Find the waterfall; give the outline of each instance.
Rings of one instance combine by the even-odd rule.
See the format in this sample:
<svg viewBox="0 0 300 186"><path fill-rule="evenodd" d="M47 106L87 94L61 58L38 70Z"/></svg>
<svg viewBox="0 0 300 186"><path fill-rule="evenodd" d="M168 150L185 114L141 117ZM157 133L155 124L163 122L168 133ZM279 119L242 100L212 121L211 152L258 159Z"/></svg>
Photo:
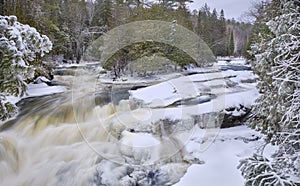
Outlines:
<svg viewBox="0 0 300 186"><path fill-rule="evenodd" d="M96 94L89 94L72 96L68 93L54 95L37 98L29 98L20 103L21 109L19 116L13 120L9 122L9 126L0 131L0 185L102 185L129 185L133 184L148 185L153 183L160 184L175 183L185 172L189 164L182 162L180 144L166 134L162 121L154 123L151 119L153 113L152 109L138 108L128 100L123 100L116 105L107 101L99 101ZM170 175L173 169L181 172L175 179ZM155 176L151 177L151 170Z"/></svg>

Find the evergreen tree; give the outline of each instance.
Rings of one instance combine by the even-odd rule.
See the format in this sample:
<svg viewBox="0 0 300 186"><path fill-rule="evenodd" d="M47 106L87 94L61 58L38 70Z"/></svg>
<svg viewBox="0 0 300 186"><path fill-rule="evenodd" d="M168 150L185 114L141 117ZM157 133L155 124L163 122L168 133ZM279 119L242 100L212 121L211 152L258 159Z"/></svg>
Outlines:
<svg viewBox="0 0 300 186"><path fill-rule="evenodd" d="M259 36L263 34L266 35L263 37L272 36L272 34L266 24L266 17L265 11L267 3L266 4L263 0L259 5L259 3L255 4L255 8L254 6L250 11L252 11L248 14L253 14L253 16L255 19L255 21L247 44L245 49L244 56L249 60L254 60L255 58L253 54L251 54L251 46L256 43L260 41L261 37ZM270 4L267 6L271 6ZM273 8L277 9L276 7ZM249 52L250 50L250 54Z"/></svg>
<svg viewBox="0 0 300 186"><path fill-rule="evenodd" d="M224 56L228 55L226 53L227 38L226 27L226 21L224 13L224 12L223 8L220 12L220 15L218 23L218 37L219 43L216 50L216 55L219 56Z"/></svg>
<svg viewBox="0 0 300 186"><path fill-rule="evenodd" d="M300 21L300 10L299 1L287 0L274 0L266 9L265 20L268 32L258 34L261 42L256 42L252 45L251 53L254 57L253 66L260 78L258 88L261 94L253 110L254 116L250 125L267 135L266 141L279 146L278 149L273 155L271 159L264 158L262 152L242 161L241 166L242 173L246 180L246 185L276 185L281 186L290 185L295 186L300 184L300 163L300 103L300 64L299 60L300 56Z"/></svg>
<svg viewBox="0 0 300 186"><path fill-rule="evenodd" d="M55 0L47 0L43 1L40 1L43 11L39 13L36 18L36 22L35 27L43 34L47 35L53 43L53 48L51 53L53 56L58 55L64 53L65 46L63 45L67 42L67 38L68 38L66 33L62 31L59 24L60 16L60 12L61 10L59 1Z"/></svg>
<svg viewBox="0 0 300 186"><path fill-rule="evenodd" d="M211 25L211 29L210 36L209 35L211 45L210 45L212 50L215 55L217 55L217 50L220 40L219 41L219 36L218 19L218 15L216 9L214 8L210 17L209 18L209 24Z"/></svg>
<svg viewBox="0 0 300 186"><path fill-rule="evenodd" d="M17 97L24 96L26 89L26 80L34 78L35 71L40 68L39 67L42 63L41 58L52 49L52 44L47 36L39 34L36 29L18 22L16 16L0 16L0 86L0 120L4 120L14 115L16 110L15 104L7 100L6 97L12 95Z"/></svg>
<svg viewBox="0 0 300 186"><path fill-rule="evenodd" d="M107 29L108 30L112 28L113 26L113 4L111 0L96 0L95 2L96 10L94 18L92 22L92 25L95 26L105 26ZM127 5L130 6L129 2L127 2Z"/></svg>
<svg viewBox="0 0 300 186"><path fill-rule="evenodd" d="M199 17L198 15L199 23L198 25L199 29L199 35L206 43L210 48L212 48L211 37L212 28L212 24L210 23L210 19L211 15L209 6L206 3L199 11Z"/></svg>
<svg viewBox="0 0 300 186"><path fill-rule="evenodd" d="M234 41L234 37L233 30L231 30L230 33L230 39L228 49L228 55L231 56L234 54L235 45Z"/></svg>
<svg viewBox="0 0 300 186"><path fill-rule="evenodd" d="M226 37L226 21L224 16L224 12L222 9L219 17L216 9L213 9L213 11L211 15L210 21L209 23L211 24L212 30L210 38L211 42L211 48L213 52L216 56L223 56L225 55Z"/></svg>
<svg viewBox="0 0 300 186"><path fill-rule="evenodd" d="M189 10L184 6L181 6L174 12L175 16L173 16L174 20L177 20L177 23L181 25L190 30L193 30L193 27L191 18Z"/></svg>

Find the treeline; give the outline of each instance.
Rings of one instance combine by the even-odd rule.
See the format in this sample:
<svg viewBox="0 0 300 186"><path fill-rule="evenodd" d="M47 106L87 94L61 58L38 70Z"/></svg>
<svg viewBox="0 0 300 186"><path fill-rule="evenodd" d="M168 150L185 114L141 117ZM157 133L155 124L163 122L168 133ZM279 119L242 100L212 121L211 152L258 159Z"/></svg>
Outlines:
<svg viewBox="0 0 300 186"><path fill-rule="evenodd" d="M109 30L123 24L134 21L147 20L161 20L170 22L174 20L179 24L197 33L210 47L216 56L242 55L246 44L251 27L250 24L239 23L233 20L226 20L222 9L219 13L214 9L211 11L207 4L198 10L190 12L187 5L192 0L161 0L156 3L145 0L0 0L2 5L0 15L16 15L21 23L30 25L36 28L39 32L48 36L53 43L52 57L62 56L66 60L70 60L76 62L80 61L84 52L91 42Z"/></svg>

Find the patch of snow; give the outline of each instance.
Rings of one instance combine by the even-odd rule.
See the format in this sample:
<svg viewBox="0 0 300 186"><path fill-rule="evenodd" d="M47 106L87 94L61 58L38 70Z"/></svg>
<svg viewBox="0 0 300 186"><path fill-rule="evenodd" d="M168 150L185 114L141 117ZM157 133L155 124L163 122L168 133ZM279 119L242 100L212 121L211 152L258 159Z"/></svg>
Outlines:
<svg viewBox="0 0 300 186"><path fill-rule="evenodd" d="M143 148L153 146L159 145L160 143L160 141L159 141L150 134L146 133L132 133L125 130L125 131L122 132L122 137L120 141L122 144L133 147L139 147Z"/></svg>
<svg viewBox="0 0 300 186"><path fill-rule="evenodd" d="M132 163L152 163L157 160L159 159L160 149L160 141L155 138L150 134L144 133L132 133L127 131L123 131L122 133L122 137L119 143L120 147L120 151L125 155L129 157L133 157L134 162Z"/></svg>
<svg viewBox="0 0 300 186"><path fill-rule="evenodd" d="M245 114L246 113L242 110L239 110L239 112L236 108L231 114L233 116L240 116Z"/></svg>
<svg viewBox="0 0 300 186"><path fill-rule="evenodd" d="M82 62L84 63L75 64L77 63L67 64L62 64L58 65L58 67L63 68L80 67L85 67L89 65L97 65L99 69L100 70L104 70L101 66L100 68L99 62Z"/></svg>
<svg viewBox="0 0 300 186"><path fill-rule="evenodd" d="M35 84L31 84L31 83L27 85L27 92L26 92L28 97L30 97L46 95L57 93L59 93L67 91L67 89L65 87L61 86L49 86L45 83Z"/></svg>
<svg viewBox="0 0 300 186"><path fill-rule="evenodd" d="M14 104L15 104L21 100L22 98L17 97L13 96L6 96L6 100L11 103Z"/></svg>
<svg viewBox="0 0 300 186"><path fill-rule="evenodd" d="M258 79L258 76L256 75L251 71L240 71L226 70L228 71L223 71L222 73L224 77L231 77L233 78L229 78L233 81L237 83L242 83L242 81L251 80L255 79L254 80Z"/></svg>
<svg viewBox="0 0 300 186"><path fill-rule="evenodd" d="M236 127L225 129L221 129L220 132L205 151L201 151L199 150L203 142L202 141L203 133L204 131L198 128L190 139L189 143L186 145L186 149L192 154L201 160L205 162L203 165L194 164L188 168L187 172L175 186L198 186L200 182L201 185L210 186L239 186L244 185L244 179L241 175L241 172L237 168L240 160L250 155L256 151L257 145L262 140L248 142L242 139L249 138L254 138L254 136L260 136L262 135L250 129L245 126Z"/></svg>
<svg viewBox="0 0 300 186"><path fill-rule="evenodd" d="M218 60L217 64L222 66L223 65L246 65L247 61L245 58L241 57L233 57L227 56L229 57L218 57L218 59L216 60Z"/></svg>
<svg viewBox="0 0 300 186"><path fill-rule="evenodd" d="M49 86L45 83L35 84L31 83L27 85L27 89L26 94L28 94L22 97L10 96L6 96L6 100L11 103L14 104L15 104L21 100L22 99L27 97L31 97L47 95L57 93L61 93L67 91L67 90L65 87L61 86Z"/></svg>
<svg viewBox="0 0 300 186"><path fill-rule="evenodd" d="M256 89L250 90L247 91L230 94L229 94L225 96L225 100L226 104L225 103L225 108L233 107L237 107L241 105L245 105L243 106L250 108L252 104L253 105L255 101L259 96L259 94L257 90Z"/></svg>
<svg viewBox="0 0 300 186"><path fill-rule="evenodd" d="M270 158L268 159L273 158L271 156L279 149L278 146L273 145L269 143L269 144L266 145L264 149L263 155L267 158Z"/></svg>
<svg viewBox="0 0 300 186"><path fill-rule="evenodd" d="M221 77L221 73L212 73L210 74L201 74L193 75L185 77L181 77L164 82L151 86L133 91L130 91L131 97L137 100L142 100L147 106L154 107L164 107L169 105L177 101L194 98L200 95L201 92L206 90L206 93L212 91L209 87L224 86L223 80L217 81L213 81L207 82L204 84L200 84L196 81L206 81Z"/></svg>
<svg viewBox="0 0 300 186"><path fill-rule="evenodd" d="M43 76L40 76L36 78L34 82L36 84L42 83L51 82L50 80Z"/></svg>
<svg viewBox="0 0 300 186"><path fill-rule="evenodd" d="M215 66L218 65L218 66L222 66L229 65L229 62L227 61L220 60L216 63L218 64L215 64Z"/></svg>
<svg viewBox="0 0 300 186"><path fill-rule="evenodd" d="M224 73L198 74L185 77L182 77L158 84L130 92L132 99L142 101L146 107L155 108L168 106L177 101L199 97L203 94L213 94L218 96L216 98L204 103L188 106L182 106L174 108L158 109L161 112L168 117L176 119L180 119L186 115L192 116L192 114L196 115L201 113L216 112L232 107L238 107L241 105L250 108L254 101L258 98L259 94L254 84L245 85L239 81L244 76L254 76L254 75L245 71L237 72L239 71L227 71ZM240 89L234 88L225 88L225 80L221 79L224 77L233 77L240 87ZM234 114L240 114L239 112Z"/></svg>
<svg viewBox="0 0 300 186"><path fill-rule="evenodd" d="M144 88L137 91L130 91L131 95L136 99L141 100L143 100L145 104L149 105L151 107L156 107L163 106L161 107L167 106L181 99L181 95L179 95L176 89L172 84L167 82L164 82L159 84Z"/></svg>

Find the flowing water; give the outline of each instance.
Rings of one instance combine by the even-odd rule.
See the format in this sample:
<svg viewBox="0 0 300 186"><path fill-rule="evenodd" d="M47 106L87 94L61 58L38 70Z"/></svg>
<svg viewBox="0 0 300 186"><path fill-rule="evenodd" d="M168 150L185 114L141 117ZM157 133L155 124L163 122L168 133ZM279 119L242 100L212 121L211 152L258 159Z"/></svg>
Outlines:
<svg viewBox="0 0 300 186"><path fill-rule="evenodd" d="M186 155L182 143L176 135L181 129L176 128L171 120L153 120L155 113L150 108L141 108L126 98L127 94L119 93L119 97L112 101L109 91L104 87L95 91L84 77L80 82L73 86L72 91L64 93L25 99L19 103L20 113L16 118L3 124L0 133L0 185L27 186L58 185L168 185L177 182L184 174L191 162L184 159ZM194 127L193 122L183 128L188 131Z"/></svg>

